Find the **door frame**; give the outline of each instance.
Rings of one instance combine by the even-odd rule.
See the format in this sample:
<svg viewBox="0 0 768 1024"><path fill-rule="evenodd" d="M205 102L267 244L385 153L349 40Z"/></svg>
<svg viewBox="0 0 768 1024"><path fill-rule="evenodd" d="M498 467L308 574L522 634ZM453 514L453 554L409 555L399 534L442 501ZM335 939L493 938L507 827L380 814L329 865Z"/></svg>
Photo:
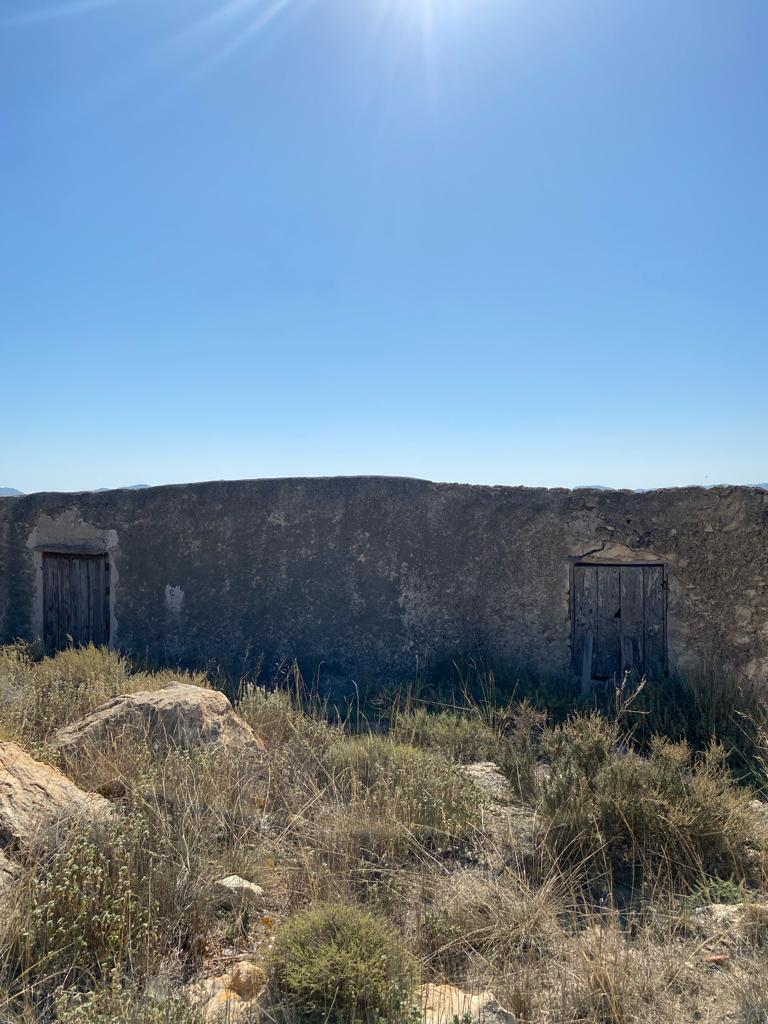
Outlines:
<svg viewBox="0 0 768 1024"><path fill-rule="evenodd" d="M662 572L662 603L663 621L662 626L663 648L663 676L669 675L668 628L668 609L669 597L668 574L668 563L660 559L643 559L625 560L614 558L599 559L586 556L574 556L569 559L569 619L570 627L569 650L569 661L571 672L581 677L578 667L574 665L575 648L576 606L574 584L575 571L577 567L589 567L593 568L608 567L631 568L660 568ZM594 681L596 686L598 681Z"/></svg>

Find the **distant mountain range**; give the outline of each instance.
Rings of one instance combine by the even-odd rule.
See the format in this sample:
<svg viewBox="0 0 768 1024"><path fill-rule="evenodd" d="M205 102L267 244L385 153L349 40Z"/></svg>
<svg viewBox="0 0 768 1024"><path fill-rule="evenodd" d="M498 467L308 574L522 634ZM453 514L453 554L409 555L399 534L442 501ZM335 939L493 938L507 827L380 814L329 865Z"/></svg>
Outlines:
<svg viewBox="0 0 768 1024"><path fill-rule="evenodd" d="M134 490L139 489L145 489L150 485L142 484L136 484L121 488L102 488L94 489L93 493L99 493L113 489L130 489ZM0 487L0 496L23 496L24 493L12 487Z"/></svg>
<svg viewBox="0 0 768 1024"><path fill-rule="evenodd" d="M601 485L591 484L593 485L577 485L572 489L589 489L607 491L617 489ZM747 486L753 486L768 490L768 482L751 485L744 485ZM654 488L637 488L635 493L646 493ZM704 485L707 486L719 486L717 485Z"/></svg>

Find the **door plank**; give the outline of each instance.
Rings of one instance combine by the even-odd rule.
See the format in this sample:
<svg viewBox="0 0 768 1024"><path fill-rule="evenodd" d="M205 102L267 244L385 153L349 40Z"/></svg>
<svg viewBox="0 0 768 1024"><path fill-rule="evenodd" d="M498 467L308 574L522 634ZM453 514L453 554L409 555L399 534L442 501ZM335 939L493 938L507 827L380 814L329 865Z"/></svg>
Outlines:
<svg viewBox="0 0 768 1024"><path fill-rule="evenodd" d="M592 679L594 667L594 639L597 629L597 566L575 565L573 574L574 594L574 638L573 663L575 672L583 678ZM592 643L587 651L587 637L592 637Z"/></svg>
<svg viewBox="0 0 768 1024"><path fill-rule="evenodd" d="M109 620L107 566L106 558L93 562L92 570L91 591L91 630L92 642L98 646L107 645L109 638Z"/></svg>
<svg viewBox="0 0 768 1024"><path fill-rule="evenodd" d="M584 696L589 692L593 685L594 645L594 633L590 629L586 635L584 643L581 674L581 691Z"/></svg>
<svg viewBox="0 0 768 1024"><path fill-rule="evenodd" d="M595 678L610 680L619 679L621 672L621 611L619 566L598 566L597 650L596 655Z"/></svg>
<svg viewBox="0 0 768 1024"><path fill-rule="evenodd" d="M620 622L622 657L621 672L629 672L637 679L642 672L644 658L644 613L643 568L636 566L621 566L620 571L620 597L621 615Z"/></svg>

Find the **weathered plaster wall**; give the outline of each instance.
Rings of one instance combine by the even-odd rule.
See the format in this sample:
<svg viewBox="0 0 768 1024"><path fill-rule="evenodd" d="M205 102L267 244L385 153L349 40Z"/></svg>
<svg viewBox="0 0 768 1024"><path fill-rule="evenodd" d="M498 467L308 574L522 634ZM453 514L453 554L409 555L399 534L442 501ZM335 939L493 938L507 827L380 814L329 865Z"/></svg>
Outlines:
<svg viewBox="0 0 768 1024"><path fill-rule="evenodd" d="M644 493L479 487L390 478L333 478L228 482L81 494L43 494L0 500L0 639L34 638L40 629L40 554L43 549L110 552L113 641L124 650L185 664L221 664L234 671L264 653L268 663L297 655L309 671L322 662L326 675L363 680L413 675L417 668L480 651L495 663L514 661L544 672L568 671L570 661L569 568L571 558L661 559L668 565L670 665L682 669L713 660L755 675L768 675L768 492L751 488L682 489Z"/></svg>

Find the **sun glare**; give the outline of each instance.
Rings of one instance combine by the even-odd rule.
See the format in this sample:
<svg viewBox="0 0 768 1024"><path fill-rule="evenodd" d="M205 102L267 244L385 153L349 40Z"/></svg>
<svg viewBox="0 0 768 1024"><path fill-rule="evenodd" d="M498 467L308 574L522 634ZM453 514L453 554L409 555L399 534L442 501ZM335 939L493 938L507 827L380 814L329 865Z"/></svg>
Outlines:
<svg viewBox="0 0 768 1024"><path fill-rule="evenodd" d="M312 7L333 17L344 13L346 4L355 4L356 17L370 18L372 32L378 41L394 32L408 49L417 47L430 82L437 78L439 30L451 24L458 24L468 12L470 4L474 7L485 0L206 0L198 6L194 17L185 16L181 5L176 30L157 45L148 62L168 66L172 59L187 64L183 72L177 63L175 89L206 74L251 46L270 31L299 21ZM22 12L0 19L0 24L8 25L99 17L117 8L129 6L133 0L29 0L29 7ZM402 55L402 48L398 45L393 52L393 60Z"/></svg>

